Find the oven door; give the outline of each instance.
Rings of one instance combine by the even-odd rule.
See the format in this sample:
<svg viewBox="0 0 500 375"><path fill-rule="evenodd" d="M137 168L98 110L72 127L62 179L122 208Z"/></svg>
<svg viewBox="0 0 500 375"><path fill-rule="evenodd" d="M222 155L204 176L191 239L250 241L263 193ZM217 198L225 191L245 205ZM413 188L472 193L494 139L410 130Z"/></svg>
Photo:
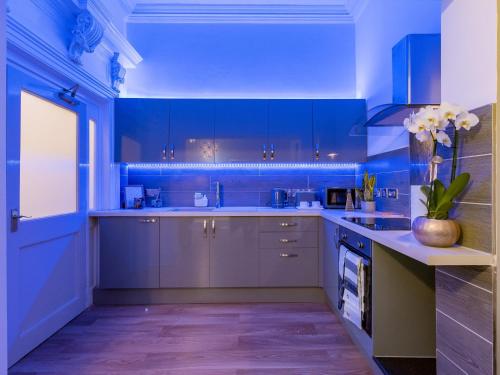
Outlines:
<svg viewBox="0 0 500 375"><path fill-rule="evenodd" d="M350 320L361 328L371 337L372 322L371 309L371 259L364 254L360 252L343 242L340 242L339 250L338 281L339 290L338 295L338 309L342 312L342 316L346 319ZM353 254L362 258L362 277L356 273L351 264L346 263L346 257L348 253ZM358 311L352 309L352 306L356 306L361 303L363 307ZM355 285L355 280L363 283L362 288ZM360 296L361 290L363 295Z"/></svg>

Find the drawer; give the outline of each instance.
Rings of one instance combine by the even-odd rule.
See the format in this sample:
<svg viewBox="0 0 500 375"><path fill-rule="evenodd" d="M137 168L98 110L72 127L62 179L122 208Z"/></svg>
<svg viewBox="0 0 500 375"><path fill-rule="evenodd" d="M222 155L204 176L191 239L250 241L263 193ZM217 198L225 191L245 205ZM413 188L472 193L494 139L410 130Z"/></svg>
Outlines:
<svg viewBox="0 0 500 375"><path fill-rule="evenodd" d="M300 249L292 249L288 250L278 249L264 249L259 250L259 260L260 266L259 283L261 287L314 287L318 286L318 249L313 249L302 248Z"/></svg>
<svg viewBox="0 0 500 375"><path fill-rule="evenodd" d="M259 221L259 228L260 232L283 232L306 231L318 231L318 219L315 217L261 217Z"/></svg>
<svg viewBox="0 0 500 375"><path fill-rule="evenodd" d="M264 249L272 249L305 248L318 248L318 232L292 232L286 233L272 232L267 233L259 233L259 248Z"/></svg>

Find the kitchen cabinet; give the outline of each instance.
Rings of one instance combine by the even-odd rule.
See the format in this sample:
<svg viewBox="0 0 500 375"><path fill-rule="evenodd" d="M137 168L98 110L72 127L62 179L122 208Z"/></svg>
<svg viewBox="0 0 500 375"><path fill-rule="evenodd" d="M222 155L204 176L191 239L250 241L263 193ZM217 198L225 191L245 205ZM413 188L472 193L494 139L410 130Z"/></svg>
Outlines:
<svg viewBox="0 0 500 375"><path fill-rule="evenodd" d="M323 262L323 286L329 302L333 307L337 307L338 297L338 268L339 252L337 244L338 244L339 226L333 222L325 220L323 223L324 229L324 238L323 242L324 248L319 250L324 253Z"/></svg>
<svg viewBox="0 0 500 375"><path fill-rule="evenodd" d="M278 163L301 162L310 162L313 160L312 137L312 109L313 105L311 100L269 100L269 160Z"/></svg>
<svg viewBox="0 0 500 375"><path fill-rule="evenodd" d="M172 162L181 163L185 162L192 163L213 163L215 155L214 138L214 118L215 104L213 100L170 100L170 129L168 159Z"/></svg>
<svg viewBox="0 0 500 375"><path fill-rule="evenodd" d="M150 217L111 217L99 219L99 247L100 269L99 286L103 289L138 288L159 288L159 219Z"/></svg>
<svg viewBox="0 0 500 375"><path fill-rule="evenodd" d="M267 160L268 156L268 100L215 100L215 144L216 148L215 157L215 163L229 163L236 162L240 163L249 162L262 162Z"/></svg>
<svg viewBox="0 0 500 375"><path fill-rule="evenodd" d="M169 104L167 100L161 99L128 99L115 99L115 162L162 162L169 141Z"/></svg>
<svg viewBox="0 0 500 375"><path fill-rule="evenodd" d="M366 161L367 139L365 132L356 131L362 129L366 119L366 100L353 99L351 100L315 100L313 103L313 134L314 160L318 162L362 162Z"/></svg>
<svg viewBox="0 0 500 375"><path fill-rule="evenodd" d="M210 252L210 287L257 287L259 282L258 271L259 260L258 255L258 218L246 217L216 217L211 219L213 224L211 227Z"/></svg>
<svg viewBox="0 0 500 375"><path fill-rule="evenodd" d="M160 223L160 265L159 269L160 275L160 288L186 288L209 287L210 244L209 240L210 222L210 217L180 217L176 218L161 218Z"/></svg>

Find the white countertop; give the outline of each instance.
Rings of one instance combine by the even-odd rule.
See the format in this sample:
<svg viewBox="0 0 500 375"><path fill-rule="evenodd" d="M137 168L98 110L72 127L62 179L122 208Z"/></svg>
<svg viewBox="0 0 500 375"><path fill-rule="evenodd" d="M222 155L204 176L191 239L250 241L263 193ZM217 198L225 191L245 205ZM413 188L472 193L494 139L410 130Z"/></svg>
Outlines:
<svg viewBox="0 0 500 375"><path fill-rule="evenodd" d="M163 208L125 209L94 211L89 213L89 217L126 217L130 216L179 217L236 216L244 217L258 216L299 216L320 217L343 226L409 257L421 262L430 266L457 265L495 265L495 260L493 255L466 247L456 245L450 248L440 248L425 246L419 243L410 231L375 231L341 219L348 216L361 217L401 217L397 215L378 212L374 214L368 214L357 211L311 209L296 209L292 208L280 209L261 207L225 207L213 209L199 209L191 207L185 208Z"/></svg>

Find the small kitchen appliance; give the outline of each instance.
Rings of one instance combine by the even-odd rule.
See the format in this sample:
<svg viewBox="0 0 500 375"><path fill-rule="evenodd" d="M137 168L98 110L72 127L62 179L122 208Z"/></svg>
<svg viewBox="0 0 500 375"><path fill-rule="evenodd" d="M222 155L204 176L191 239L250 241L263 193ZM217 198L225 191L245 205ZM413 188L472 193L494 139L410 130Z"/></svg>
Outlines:
<svg viewBox="0 0 500 375"><path fill-rule="evenodd" d="M345 209L347 201L348 194L350 194L353 202L354 206L356 206L356 199L355 188L344 188L326 187L321 190L321 201L324 208L335 209Z"/></svg>

